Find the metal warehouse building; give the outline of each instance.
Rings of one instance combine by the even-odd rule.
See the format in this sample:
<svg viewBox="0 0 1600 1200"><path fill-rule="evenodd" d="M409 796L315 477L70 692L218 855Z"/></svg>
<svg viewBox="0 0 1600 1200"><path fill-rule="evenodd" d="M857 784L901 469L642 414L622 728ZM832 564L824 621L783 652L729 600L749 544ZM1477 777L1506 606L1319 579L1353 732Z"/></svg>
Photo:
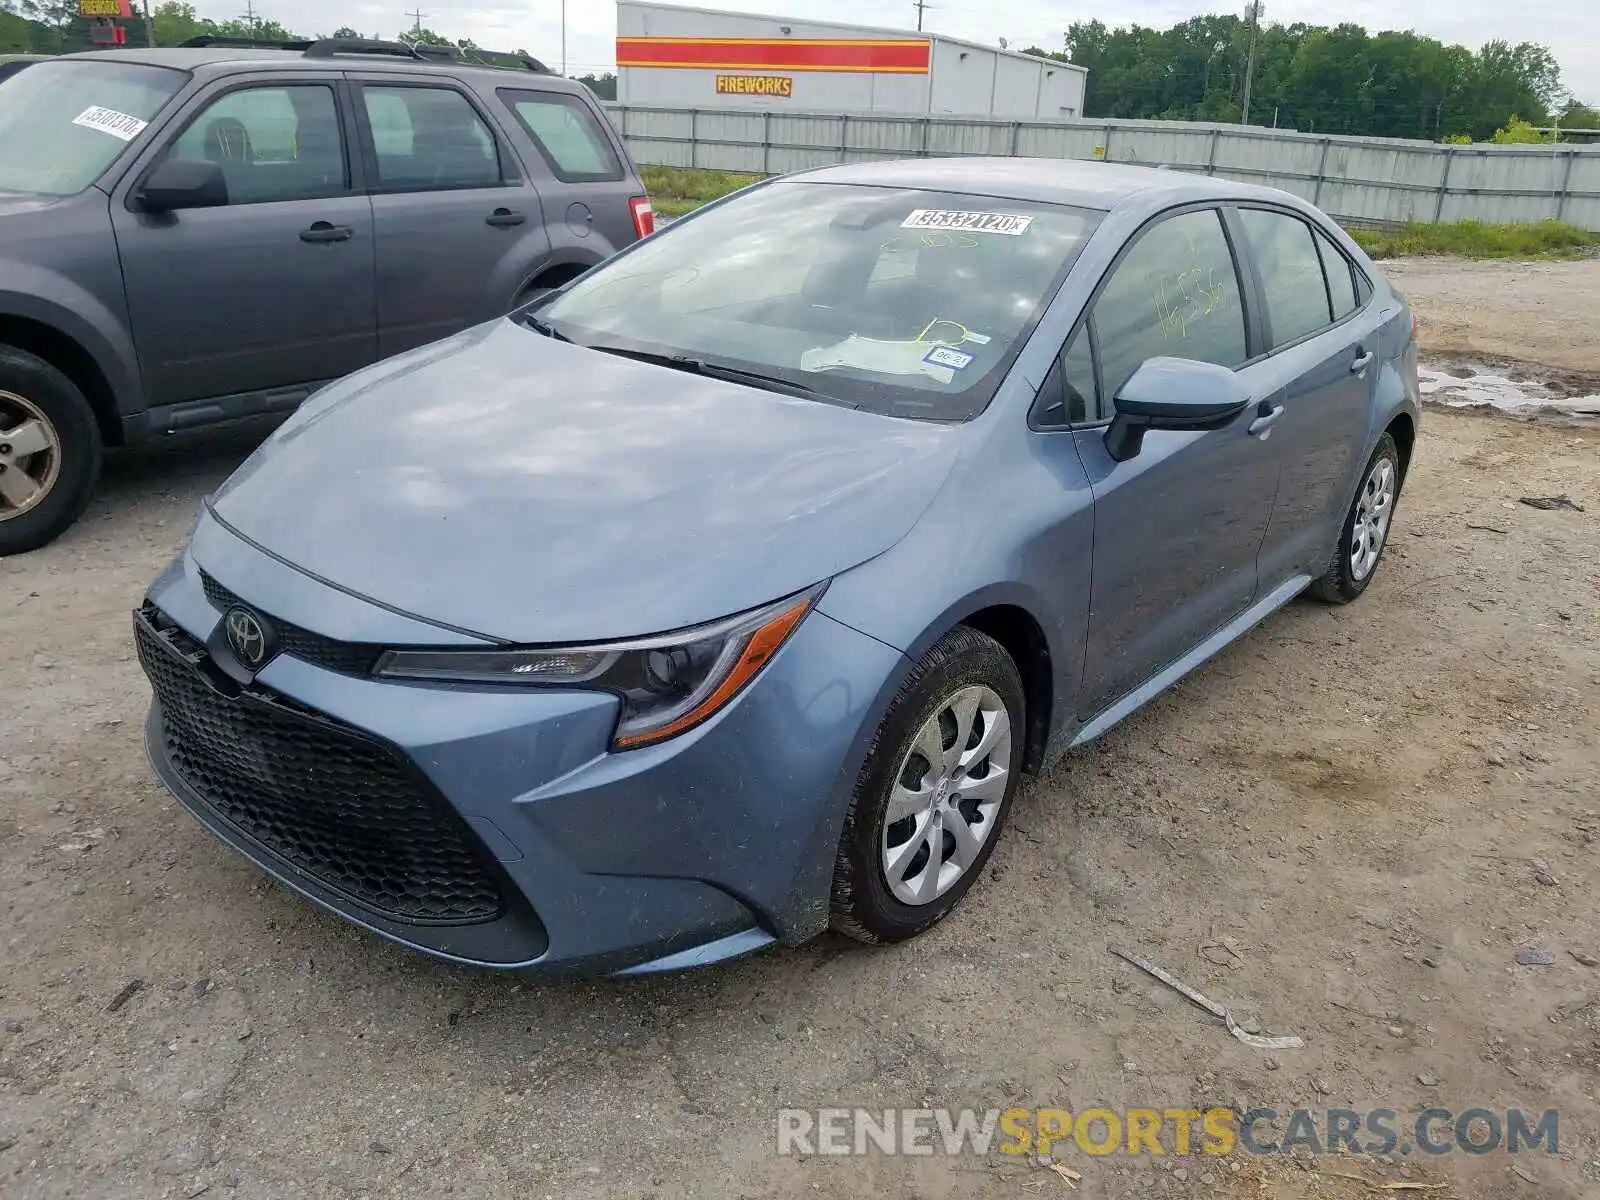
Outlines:
<svg viewBox="0 0 1600 1200"><path fill-rule="evenodd" d="M623 0L618 5L618 99L623 105L693 108L790 108L813 111L991 115L1008 118L1064 118L1081 116L1086 69L940 36Z"/></svg>

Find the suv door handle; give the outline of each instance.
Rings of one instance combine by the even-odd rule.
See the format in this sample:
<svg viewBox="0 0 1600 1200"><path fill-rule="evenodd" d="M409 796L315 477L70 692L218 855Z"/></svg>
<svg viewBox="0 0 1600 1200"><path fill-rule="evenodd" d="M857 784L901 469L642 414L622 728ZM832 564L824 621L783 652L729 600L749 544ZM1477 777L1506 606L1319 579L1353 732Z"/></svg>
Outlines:
<svg viewBox="0 0 1600 1200"><path fill-rule="evenodd" d="M1265 440L1269 433L1271 428L1284 414L1286 410L1284 405L1280 404L1273 407L1269 411L1260 413L1248 426L1248 433L1253 436L1258 436Z"/></svg>
<svg viewBox="0 0 1600 1200"><path fill-rule="evenodd" d="M1364 370L1370 365L1374 358L1374 353L1369 351L1356 358L1351 364L1350 369L1352 373L1358 373Z"/></svg>
<svg viewBox="0 0 1600 1200"><path fill-rule="evenodd" d="M300 233L300 240L307 243L329 243L350 240L354 234L350 227L335 226L325 221L317 221Z"/></svg>
<svg viewBox="0 0 1600 1200"><path fill-rule="evenodd" d="M527 218L525 214L501 207L496 209L485 221L489 226L500 228L512 227L525 223Z"/></svg>

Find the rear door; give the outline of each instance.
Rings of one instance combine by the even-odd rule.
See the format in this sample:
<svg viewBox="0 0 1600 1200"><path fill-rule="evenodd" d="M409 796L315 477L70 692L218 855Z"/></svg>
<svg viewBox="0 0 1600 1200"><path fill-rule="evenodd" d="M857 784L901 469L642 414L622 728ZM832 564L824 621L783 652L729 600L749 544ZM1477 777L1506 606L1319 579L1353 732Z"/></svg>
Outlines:
<svg viewBox="0 0 1600 1200"><path fill-rule="evenodd" d="M1264 335L1283 383L1279 402L1285 410L1270 433L1279 473L1277 498L1259 555L1260 587L1265 592L1297 573L1320 574L1336 541L1341 520L1349 501L1348 488L1362 464L1353 461L1363 452L1375 379L1379 335L1376 317L1360 305L1353 265L1324 233L1298 213L1274 208L1240 207L1236 213L1241 242L1262 294Z"/></svg>
<svg viewBox="0 0 1600 1200"><path fill-rule="evenodd" d="M387 357L505 313L549 248L539 197L502 135L467 88L449 76L395 78L352 73L376 236L378 337L381 356Z"/></svg>
<svg viewBox="0 0 1600 1200"><path fill-rule="evenodd" d="M496 96L534 147L537 159L529 168L537 172L537 187L544 199L548 220L553 225L552 242L568 239L597 262L638 239L629 199L644 192L637 185L602 112L579 95L519 82L519 86L497 88Z"/></svg>
<svg viewBox="0 0 1600 1200"><path fill-rule="evenodd" d="M306 385L344 375L376 359L373 222L370 204L353 172L351 130L339 80L323 73L303 77L277 72L269 76L228 80L198 96L119 189L111 209L133 331L151 406L281 388L284 406L299 401ZM162 214L140 212L129 198L148 171L167 158L218 164L228 184L228 205Z"/></svg>

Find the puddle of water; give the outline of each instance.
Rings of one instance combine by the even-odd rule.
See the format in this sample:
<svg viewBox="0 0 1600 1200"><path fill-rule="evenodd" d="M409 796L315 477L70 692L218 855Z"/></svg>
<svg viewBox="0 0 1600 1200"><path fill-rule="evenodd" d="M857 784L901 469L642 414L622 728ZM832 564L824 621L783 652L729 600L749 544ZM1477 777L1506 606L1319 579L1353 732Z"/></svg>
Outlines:
<svg viewBox="0 0 1600 1200"><path fill-rule="evenodd" d="M1567 396L1535 381L1516 382L1506 376L1484 368L1469 366L1446 369L1419 366L1418 373L1421 393L1425 400L1453 407L1490 407L1509 412L1533 413L1541 411L1569 416L1600 416L1600 395Z"/></svg>

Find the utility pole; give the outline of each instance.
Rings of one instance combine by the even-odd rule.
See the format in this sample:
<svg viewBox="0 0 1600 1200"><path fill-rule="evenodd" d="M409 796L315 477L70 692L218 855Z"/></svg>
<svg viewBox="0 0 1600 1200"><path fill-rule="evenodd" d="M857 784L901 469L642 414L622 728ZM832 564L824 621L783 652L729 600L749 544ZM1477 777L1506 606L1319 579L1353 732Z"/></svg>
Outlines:
<svg viewBox="0 0 1600 1200"><path fill-rule="evenodd" d="M1263 10L1261 0L1251 0L1246 9L1246 15L1249 25L1249 39L1247 61L1241 108L1241 124L1248 124L1256 51L1258 27Z"/></svg>
<svg viewBox="0 0 1600 1200"><path fill-rule="evenodd" d="M917 31L923 31L923 24L924 10L933 6L925 2L925 0L914 0L914 6L917 11Z"/></svg>
<svg viewBox="0 0 1600 1200"><path fill-rule="evenodd" d="M143 7L143 12L147 38L147 45L153 49L156 45L155 28L149 0L144 0Z"/></svg>
<svg viewBox="0 0 1600 1200"><path fill-rule="evenodd" d="M258 16L253 5L253 0L247 0L246 11L241 17L246 23L251 35L252 39L255 38L258 31Z"/></svg>
<svg viewBox="0 0 1600 1200"><path fill-rule="evenodd" d="M567 53L567 45L566 0L561 0L561 73L564 78L568 75Z"/></svg>
<svg viewBox="0 0 1600 1200"><path fill-rule="evenodd" d="M407 12L403 15L414 17L414 35L420 40L422 29L422 22L426 14L419 7L417 10Z"/></svg>

